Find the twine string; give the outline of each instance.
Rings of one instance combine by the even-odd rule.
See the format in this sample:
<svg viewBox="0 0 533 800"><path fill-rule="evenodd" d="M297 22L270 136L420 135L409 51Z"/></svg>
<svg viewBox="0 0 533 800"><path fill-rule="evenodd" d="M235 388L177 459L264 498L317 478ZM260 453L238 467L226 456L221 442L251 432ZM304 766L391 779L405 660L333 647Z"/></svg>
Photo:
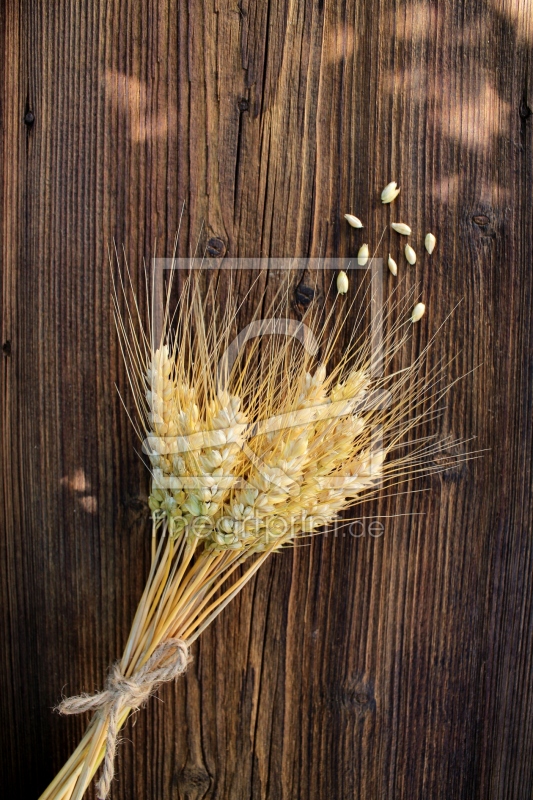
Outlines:
<svg viewBox="0 0 533 800"><path fill-rule="evenodd" d="M68 715L79 714L86 711L104 712L108 722L103 769L97 785L100 800L107 799L114 774L114 767L120 718L125 708L137 711L161 683L172 681L185 672L190 661L189 649L184 641L179 639L168 639L159 645L147 662L128 678L121 671L119 661L113 665L104 690L93 695L84 694L64 699L56 709L62 714Z"/></svg>

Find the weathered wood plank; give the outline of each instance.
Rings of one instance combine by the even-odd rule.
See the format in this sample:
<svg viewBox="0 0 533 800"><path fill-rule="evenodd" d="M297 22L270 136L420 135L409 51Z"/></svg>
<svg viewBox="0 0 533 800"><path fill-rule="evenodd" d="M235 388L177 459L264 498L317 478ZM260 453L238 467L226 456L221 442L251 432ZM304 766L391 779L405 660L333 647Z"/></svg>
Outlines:
<svg viewBox="0 0 533 800"><path fill-rule="evenodd" d="M379 189L393 178L403 190L393 210L423 233L432 229L440 244L429 266L401 267L407 289L419 281L429 311L406 359L417 353L459 300L461 304L436 342L433 358L458 356L448 371L450 380L477 367L455 390L437 432L455 437L475 435L486 456L454 472L418 482L424 493L379 499L362 510L386 522L382 538L329 536L274 559L201 640L189 675L141 713L121 749L114 798L139 798L530 798L533 790L531 461L532 457L532 74L533 14L528 0L338 2L334 0L214 0L8 3L0 8L2 55L1 85L2 346L1 616L5 645L0 656L1 759L6 797L37 797L78 740L84 721L60 718L49 711L62 694L101 686L107 665L120 653L147 572L146 473L134 454L135 440L112 384L125 382L111 316L107 246L123 242L134 276L153 252L169 256L185 202L178 252L187 256L196 246L235 256L349 255L364 240L341 222L348 209L365 220L364 239L376 244L391 213L378 203ZM380 250L395 252L398 240L386 233Z"/></svg>

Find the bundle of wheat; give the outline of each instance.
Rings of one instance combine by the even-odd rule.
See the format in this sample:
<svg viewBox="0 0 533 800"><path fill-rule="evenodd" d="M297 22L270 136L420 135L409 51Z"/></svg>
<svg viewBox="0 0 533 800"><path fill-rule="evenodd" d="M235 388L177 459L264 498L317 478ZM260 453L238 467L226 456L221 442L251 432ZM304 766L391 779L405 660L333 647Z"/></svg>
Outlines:
<svg viewBox="0 0 533 800"><path fill-rule="evenodd" d="M432 412L439 399L434 380L441 368L428 372L424 365L426 350L407 369L393 370L393 359L410 335L413 320L402 311L400 322L391 322L399 304L388 314L388 329L377 355L369 336L345 335L354 304L338 297L327 316L312 306L301 321L289 319L287 285L277 294L265 320L257 312L242 336L235 338L236 300L219 298L215 289L208 290L209 322L204 313L206 301L194 276L186 281L172 313L169 288L161 335L156 340L152 322L145 331L136 299L121 313L121 292L115 292L116 321L137 413L135 424L151 466L152 564L122 658L113 668L104 692L65 699L59 708L64 713L95 712L81 743L40 800L80 800L102 761L104 765L98 786L100 798L107 797L112 779L117 734L132 710L139 709L160 682L174 679L188 668L190 646L274 552L323 529L343 511L380 490L430 468L427 456L441 448L438 442L415 439L410 432ZM337 362L332 355L341 335L348 339ZM376 377L372 361L378 357L383 368ZM121 283L125 296L131 288Z"/></svg>

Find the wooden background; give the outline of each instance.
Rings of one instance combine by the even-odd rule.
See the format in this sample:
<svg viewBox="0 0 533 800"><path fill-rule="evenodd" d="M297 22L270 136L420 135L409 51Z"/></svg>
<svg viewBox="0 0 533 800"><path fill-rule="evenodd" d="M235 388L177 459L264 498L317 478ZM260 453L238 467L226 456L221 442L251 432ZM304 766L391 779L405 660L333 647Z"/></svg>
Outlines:
<svg viewBox="0 0 533 800"><path fill-rule="evenodd" d="M365 240L376 245L387 213L376 200L383 185L395 178L402 186L395 215L438 237L438 251L411 269L400 259L407 288L419 281L429 310L413 340L414 354L459 300L464 299L437 343L438 355L458 355L448 378L479 368L455 388L437 433L479 438L470 446L490 449L481 460L419 483L423 493L372 502L365 511L386 523L382 538L325 538L274 559L195 647L195 662L185 680L163 690L127 731L119 756L115 800L232 799L531 798L533 790L532 372L533 206L533 5L530 0L203 0L110 0L39 2L5 0L0 7L2 156L0 166L2 308L1 459L1 610L0 757L4 798L37 798L77 742L85 720L61 718L50 710L62 693L100 688L108 665L121 651L148 570L147 476L134 451L134 436L113 387L125 383L110 312L107 244L123 242L135 275L154 250L168 256L185 201L179 252L186 256L197 240L214 255L259 256L349 255L364 240L340 219L350 209L366 221Z"/></svg>

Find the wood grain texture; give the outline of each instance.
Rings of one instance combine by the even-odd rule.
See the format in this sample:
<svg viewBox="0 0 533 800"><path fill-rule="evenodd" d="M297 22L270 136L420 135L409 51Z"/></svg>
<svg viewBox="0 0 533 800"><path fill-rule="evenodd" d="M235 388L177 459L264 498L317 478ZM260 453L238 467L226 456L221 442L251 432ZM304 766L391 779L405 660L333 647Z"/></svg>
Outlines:
<svg viewBox="0 0 533 800"><path fill-rule="evenodd" d="M533 8L529 0L175 0L101 0L53 3L6 0L1 6L0 160L2 357L1 400L1 612L0 755L3 797L36 799L73 748L85 724L50 712L62 693L101 688L108 664L120 654L150 562L145 500L149 481L134 451L135 439L113 385L126 385L110 311L107 244L123 242L135 277L145 257L170 254L184 203L179 252L185 256L197 245L235 256L350 255L363 240L341 220L349 209L365 220L364 240L376 244L387 217L376 198L391 178L402 183L395 213L439 240L433 260L402 268L407 289L418 281L429 310L405 358L413 357L459 301L463 301L437 340L433 358L456 356L448 379L478 368L455 388L437 430L442 435L479 437L473 447L490 448L481 460L417 484L424 492L370 502L363 513L385 520L383 537L329 536L275 558L201 639L188 677L161 692L128 728L119 756L115 800L283 799L531 798L533 791L533 544L532 540L533 278ZM386 234L382 253L399 245Z"/></svg>

